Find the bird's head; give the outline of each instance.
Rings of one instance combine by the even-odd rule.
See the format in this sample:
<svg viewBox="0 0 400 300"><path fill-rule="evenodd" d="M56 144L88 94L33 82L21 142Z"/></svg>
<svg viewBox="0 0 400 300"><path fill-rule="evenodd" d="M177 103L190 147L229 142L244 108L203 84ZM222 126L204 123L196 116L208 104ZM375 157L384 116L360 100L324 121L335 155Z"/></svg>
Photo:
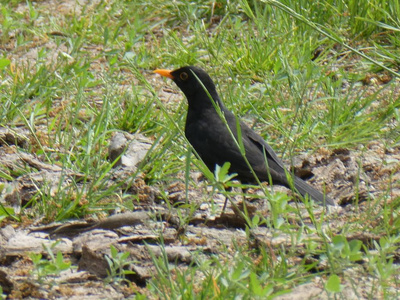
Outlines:
<svg viewBox="0 0 400 300"><path fill-rule="evenodd" d="M153 72L160 74L165 77L171 78L183 92L187 98L189 103L189 107L208 106L212 103L210 96L219 104L221 104L217 93L216 88L214 83L210 77L205 71L198 67L192 66L186 66L172 71L163 69L158 69Z"/></svg>

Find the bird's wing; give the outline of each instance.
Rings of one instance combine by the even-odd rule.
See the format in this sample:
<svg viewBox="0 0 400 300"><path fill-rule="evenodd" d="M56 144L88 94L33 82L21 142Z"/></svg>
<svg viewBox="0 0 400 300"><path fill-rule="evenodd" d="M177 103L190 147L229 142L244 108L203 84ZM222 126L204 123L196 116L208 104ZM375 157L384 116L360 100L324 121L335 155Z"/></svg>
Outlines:
<svg viewBox="0 0 400 300"><path fill-rule="evenodd" d="M285 169L285 167L283 163L278 157L272 148L267 143L263 138L251 129L245 124L243 123L241 127L243 131L242 135L243 134L255 145L263 152L265 151L265 154L267 158L271 160L284 169Z"/></svg>
<svg viewBox="0 0 400 300"><path fill-rule="evenodd" d="M242 129L247 138L253 143L263 152L265 148L265 154L267 158L270 165L270 170L274 168L271 166L271 162L273 165L274 163L280 167L284 170L286 170L281 160L277 156L271 147L256 133L245 125L246 126L242 126ZM296 176L293 176L293 183L295 188L298 192L304 196L307 194L316 201L326 204L336 206L335 202L330 198L314 188L304 181ZM275 177L276 179L288 187L287 182L286 173L277 171Z"/></svg>

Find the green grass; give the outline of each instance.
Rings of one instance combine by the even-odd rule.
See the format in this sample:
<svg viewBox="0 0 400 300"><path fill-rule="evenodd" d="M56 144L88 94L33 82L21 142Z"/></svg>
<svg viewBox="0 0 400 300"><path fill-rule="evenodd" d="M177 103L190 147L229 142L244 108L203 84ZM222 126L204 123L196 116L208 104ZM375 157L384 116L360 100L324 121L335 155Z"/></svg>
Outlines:
<svg viewBox="0 0 400 300"><path fill-rule="evenodd" d="M400 97L398 87L398 72L400 61L400 4L396 1L333 1L185 1L109 1L85 5L80 13L62 6L52 11L45 2L2 1L0 19L1 36L0 61L0 126L27 128L33 138L27 151L36 155L45 162L55 164L81 175L65 187L59 186L52 196L46 186L36 193L20 214L33 219L43 215L46 222L79 218L118 208L129 209L132 205L126 188L122 183L111 187L106 184L110 174L111 164L107 160L107 146L112 133L117 131L140 132L154 139L155 143L138 172L144 174L146 182L163 190L181 171L186 174L186 187L197 188L188 176L188 169L205 167L193 157L185 164L189 146L183 136L186 102L167 102L160 100L161 80L151 73L156 68L176 68L191 63L206 69L215 81L227 107L258 131L287 161L300 152L309 152L324 147L328 149L343 148L357 150L376 139L392 149L399 146ZM155 297L210 298L226 299L239 295L247 299L271 297L285 292L315 277L323 278L328 292L341 290L335 274L342 280L350 280L347 269L359 270L360 256L367 257L362 274L372 277L381 296L389 298L399 296L388 287L398 287L397 266L394 256L399 237L398 200L382 204L385 199L369 199L371 208L338 230L323 230L323 223L333 219L311 217L315 228L304 226L300 210L286 208L287 198L278 193L271 196L272 219L257 218L250 220L247 232L249 243L253 240L251 231L263 224L274 226L277 236L284 232L297 241L290 247L282 246L275 249L279 261L273 261L265 244L255 249L246 245L236 245L234 249L221 249L222 253L234 252L233 261L225 262L222 255L205 258L201 256L196 264L172 274L165 260L153 257L159 273L148 284L149 293ZM371 247L344 239L346 234L356 233L360 230L381 236ZM366 75L393 76L392 82L369 88L362 85ZM0 177L5 181L33 171L25 166L12 170L1 167ZM314 233L321 238L317 242L306 238L305 233ZM327 265L324 270L318 270L315 255ZM289 263L299 253L299 248L303 249L301 262ZM188 204L190 208L181 212L186 226L188 218L183 215L196 209ZM164 86L175 87L171 81L165 81ZM296 218L296 225L288 225L291 219ZM200 275L196 281L185 280ZM367 291L373 299L375 291ZM219 180L213 185L221 187Z"/></svg>

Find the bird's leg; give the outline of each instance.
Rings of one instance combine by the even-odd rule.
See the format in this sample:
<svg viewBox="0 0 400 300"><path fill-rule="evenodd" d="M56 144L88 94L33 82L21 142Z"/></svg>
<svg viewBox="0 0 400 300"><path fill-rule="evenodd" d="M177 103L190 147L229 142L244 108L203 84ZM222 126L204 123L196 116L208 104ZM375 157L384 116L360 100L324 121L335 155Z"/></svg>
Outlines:
<svg viewBox="0 0 400 300"><path fill-rule="evenodd" d="M228 197L226 197L222 211L221 215L224 214L227 204L228 200Z"/></svg>
<svg viewBox="0 0 400 300"><path fill-rule="evenodd" d="M224 214L225 210L227 206L228 200L229 200L234 208L234 209L238 209L238 208L231 198L230 199L230 195L226 195L226 197L222 211L221 215ZM250 188L245 187L241 186L243 187L240 187L242 191L243 199L243 203L246 199L245 195L246 193L246 191ZM232 186L225 186L224 184L224 190L227 192L232 192L233 188Z"/></svg>
<svg viewBox="0 0 400 300"><path fill-rule="evenodd" d="M229 199L229 195L226 194L225 196L225 200L223 208L221 214L222 216L225 212L225 208L226 210L227 203ZM225 186L223 187L225 191L232 191L232 187L231 186L227 186L223 185ZM231 201L232 203L232 200Z"/></svg>

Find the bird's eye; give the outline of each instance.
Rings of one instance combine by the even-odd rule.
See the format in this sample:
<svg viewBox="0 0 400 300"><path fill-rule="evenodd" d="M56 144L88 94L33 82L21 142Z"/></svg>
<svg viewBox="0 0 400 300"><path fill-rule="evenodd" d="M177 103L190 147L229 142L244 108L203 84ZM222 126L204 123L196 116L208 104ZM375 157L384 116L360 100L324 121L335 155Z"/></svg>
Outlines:
<svg viewBox="0 0 400 300"><path fill-rule="evenodd" d="M182 72L180 75L180 79L184 81L188 79L189 76L188 75L186 72Z"/></svg>

